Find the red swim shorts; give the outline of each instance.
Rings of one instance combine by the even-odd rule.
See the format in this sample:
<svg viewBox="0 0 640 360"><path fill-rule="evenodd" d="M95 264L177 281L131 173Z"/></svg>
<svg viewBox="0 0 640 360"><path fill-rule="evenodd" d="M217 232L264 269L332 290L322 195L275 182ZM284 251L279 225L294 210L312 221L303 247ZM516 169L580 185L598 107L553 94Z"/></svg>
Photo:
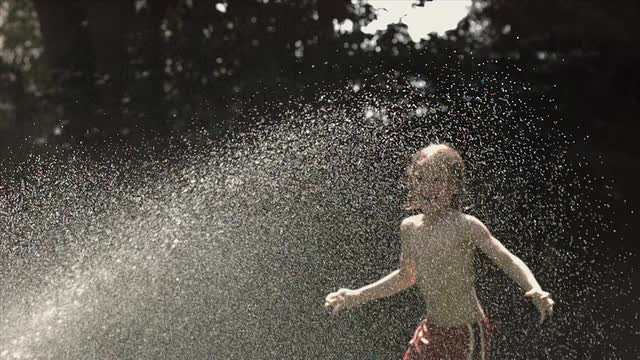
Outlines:
<svg viewBox="0 0 640 360"><path fill-rule="evenodd" d="M429 324L427 319L423 320L418 326L405 354L402 360L465 360L469 359L488 360L490 347L490 329L487 317L475 323L452 327L440 327L435 325Z"/></svg>

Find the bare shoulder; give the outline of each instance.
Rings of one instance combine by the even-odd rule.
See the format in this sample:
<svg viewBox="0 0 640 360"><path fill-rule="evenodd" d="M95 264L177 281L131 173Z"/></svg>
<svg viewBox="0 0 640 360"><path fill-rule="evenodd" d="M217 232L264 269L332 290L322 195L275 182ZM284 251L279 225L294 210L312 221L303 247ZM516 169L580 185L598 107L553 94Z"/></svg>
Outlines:
<svg viewBox="0 0 640 360"><path fill-rule="evenodd" d="M477 227L481 227L485 225L479 219L472 215L461 213L461 218L468 226Z"/></svg>
<svg viewBox="0 0 640 360"><path fill-rule="evenodd" d="M410 216L403 219L400 226L402 231L410 231L415 230L420 227L423 222L423 215L412 215L414 216Z"/></svg>
<svg viewBox="0 0 640 360"><path fill-rule="evenodd" d="M409 216L403 219L401 223L400 224L401 227L408 228L412 228L420 226L421 223L422 225L422 215L412 215L414 216Z"/></svg>
<svg viewBox="0 0 640 360"><path fill-rule="evenodd" d="M474 216L467 214L461 213L461 218L464 223L467 230L467 233L472 239L476 240L479 238L483 238L490 234L485 224L480 220Z"/></svg>

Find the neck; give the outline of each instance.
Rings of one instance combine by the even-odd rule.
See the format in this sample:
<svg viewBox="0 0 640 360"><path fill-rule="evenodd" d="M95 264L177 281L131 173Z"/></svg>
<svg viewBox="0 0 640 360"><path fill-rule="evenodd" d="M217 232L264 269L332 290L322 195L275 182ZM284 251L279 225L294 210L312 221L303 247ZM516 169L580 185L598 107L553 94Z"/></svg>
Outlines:
<svg viewBox="0 0 640 360"><path fill-rule="evenodd" d="M454 210L448 207L436 208L431 207L433 208L421 209L420 210L420 211L426 218L434 220L438 220L444 217L449 214Z"/></svg>

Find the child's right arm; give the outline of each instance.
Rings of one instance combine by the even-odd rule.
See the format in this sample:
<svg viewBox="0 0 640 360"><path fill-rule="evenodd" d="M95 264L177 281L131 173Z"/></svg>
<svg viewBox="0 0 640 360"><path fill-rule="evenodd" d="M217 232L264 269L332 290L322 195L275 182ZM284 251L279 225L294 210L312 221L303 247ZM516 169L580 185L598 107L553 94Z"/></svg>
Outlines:
<svg viewBox="0 0 640 360"><path fill-rule="evenodd" d="M401 246L400 263L400 267L378 281L355 290L347 289L341 289L328 295L325 300L325 307L331 308L333 313L337 312L341 309L368 302L377 299L389 296L399 292L415 284L416 280L416 266L414 254L412 248L412 235L414 224L410 221L406 219L402 222L400 229Z"/></svg>
<svg viewBox="0 0 640 360"><path fill-rule="evenodd" d="M520 259L505 248L503 244L494 237L483 223L474 217L468 216L470 227L470 235L472 240L481 251L482 251L490 258L512 279L520 285L525 291L525 297L532 299L541 314L541 323L547 318L552 316L554 303L549 293L543 290L526 264Z"/></svg>

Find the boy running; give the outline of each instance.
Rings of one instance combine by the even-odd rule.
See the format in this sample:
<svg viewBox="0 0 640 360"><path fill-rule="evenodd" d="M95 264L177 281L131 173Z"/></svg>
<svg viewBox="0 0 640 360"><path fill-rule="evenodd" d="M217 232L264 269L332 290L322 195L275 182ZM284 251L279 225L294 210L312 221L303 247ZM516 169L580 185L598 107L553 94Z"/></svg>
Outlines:
<svg viewBox="0 0 640 360"><path fill-rule="evenodd" d="M420 214L403 219L400 227L401 247L400 268L374 283L355 290L341 289L328 295L324 305L334 313L347 308L392 295L416 284L429 307L428 318L420 323L404 355L404 360L433 359L488 359L489 345L489 323L477 298L474 282L475 274L473 263L475 249L480 249L525 290L525 296L533 301L540 313L540 322L552 316L554 303L548 292L543 291L528 267L494 238L484 224L476 218L459 211L464 179L464 162L457 151L446 145L430 145L415 154L407 170L409 186L408 208Z"/></svg>

